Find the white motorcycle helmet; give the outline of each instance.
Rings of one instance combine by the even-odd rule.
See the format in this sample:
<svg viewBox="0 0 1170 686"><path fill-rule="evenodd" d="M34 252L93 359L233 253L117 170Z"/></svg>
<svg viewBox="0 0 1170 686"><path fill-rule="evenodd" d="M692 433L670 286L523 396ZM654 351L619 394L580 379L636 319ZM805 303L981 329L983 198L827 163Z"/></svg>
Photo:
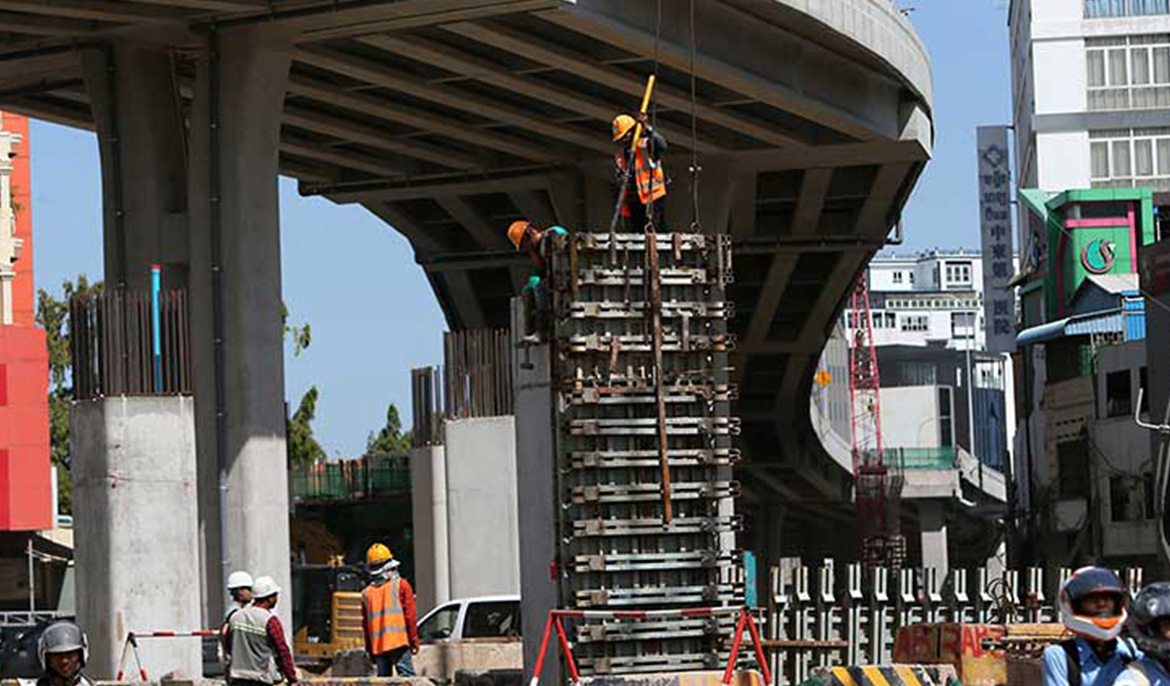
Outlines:
<svg viewBox="0 0 1170 686"><path fill-rule="evenodd" d="M1101 567L1087 566L1076 570L1064 584L1059 594L1058 605L1063 625L1072 632L1083 637L1099 641L1109 641L1120 635L1124 628L1128 617L1127 608L1129 597L1128 591L1114 571ZM1108 594L1117 597L1116 613L1109 616L1094 616L1082 613L1078 605L1083 599L1095 594Z"/></svg>

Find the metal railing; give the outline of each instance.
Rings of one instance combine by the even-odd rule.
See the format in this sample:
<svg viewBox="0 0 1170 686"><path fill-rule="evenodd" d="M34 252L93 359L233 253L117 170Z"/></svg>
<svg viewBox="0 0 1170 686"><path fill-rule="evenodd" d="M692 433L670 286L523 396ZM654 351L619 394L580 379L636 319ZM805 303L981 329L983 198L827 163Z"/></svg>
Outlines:
<svg viewBox="0 0 1170 686"><path fill-rule="evenodd" d="M81 400L122 395L185 395L191 393L190 335L187 298L183 290L159 293L157 319L151 293L117 289L96 295L73 296L69 305L69 323L71 338L72 372L75 400Z"/></svg>
<svg viewBox="0 0 1170 686"><path fill-rule="evenodd" d="M900 465L902 469L911 470L927 470L934 469L941 470L956 469L958 457L954 446L949 447L927 448L884 448L883 452L887 463Z"/></svg>
<svg viewBox="0 0 1170 686"><path fill-rule="evenodd" d="M767 638L797 646L833 642L844 647L777 651L772 658L777 685L802 683L817 669L837 665L890 664L893 660L897 629L915 623L961 622L976 623L1038 623L1059 621L1054 603L1059 587L1071 572L1067 568L1048 574L1041 568L1028 568L993 574L986 569L953 569L944 574L935 569L873 570L872 575L865 574L860 564L835 565L831 560L818 567L805 566L798 560L784 560L770 571L770 594L766 625ZM1127 569L1120 574L1134 594L1143 583L1143 569Z"/></svg>
<svg viewBox="0 0 1170 686"><path fill-rule="evenodd" d="M353 500L358 500L409 492L411 486L410 469L403 464L383 461L372 464L366 459L320 463L292 467L290 473L294 502Z"/></svg>
<svg viewBox="0 0 1170 686"><path fill-rule="evenodd" d="M507 329L477 329L444 333L444 365L412 369L412 442L415 447L442 444L442 420L512 415L514 406L510 333Z"/></svg>

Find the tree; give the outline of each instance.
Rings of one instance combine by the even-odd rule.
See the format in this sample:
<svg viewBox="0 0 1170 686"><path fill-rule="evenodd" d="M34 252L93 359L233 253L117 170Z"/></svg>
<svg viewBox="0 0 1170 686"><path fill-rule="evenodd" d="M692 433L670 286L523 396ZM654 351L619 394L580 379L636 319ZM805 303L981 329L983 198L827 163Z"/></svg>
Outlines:
<svg viewBox="0 0 1170 686"><path fill-rule="evenodd" d="M303 396L297 409L288 420L287 431L287 444L288 464L294 468L325 461L327 456L315 438L311 424L315 417L316 404L319 396L318 389L314 385Z"/></svg>
<svg viewBox="0 0 1170 686"><path fill-rule="evenodd" d="M50 418L50 451L52 463L58 474L58 499L60 512L72 513L72 483L70 471L70 409L72 401L71 350L71 339L68 323L69 301L74 295L87 296L100 295L104 289L101 281L90 284L84 275L79 275L75 283L66 280L62 285L63 298L58 299L43 289L38 289L36 323L45 330L49 362L49 385L48 398Z"/></svg>
<svg viewBox="0 0 1170 686"><path fill-rule="evenodd" d="M294 356L298 356L310 347L312 340L310 323L306 323L301 326L290 326L288 323L289 313L286 305L282 302L282 324L284 337L292 336L294 345Z"/></svg>
<svg viewBox="0 0 1170 686"><path fill-rule="evenodd" d="M388 407L385 426L376 434L372 432L368 435L366 451L367 455L386 454L400 454L408 452L411 447L411 432L401 432L402 424L398 410L395 404L391 403Z"/></svg>

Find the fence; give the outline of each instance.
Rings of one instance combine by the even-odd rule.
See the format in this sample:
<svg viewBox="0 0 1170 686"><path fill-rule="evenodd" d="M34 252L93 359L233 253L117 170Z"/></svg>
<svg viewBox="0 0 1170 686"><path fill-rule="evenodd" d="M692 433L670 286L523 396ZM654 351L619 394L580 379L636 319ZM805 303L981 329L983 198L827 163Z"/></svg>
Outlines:
<svg viewBox="0 0 1170 686"><path fill-rule="evenodd" d="M71 336L72 371L75 400L81 400L120 395L179 395L191 393L190 337L187 298L183 290L159 293L157 329L150 293L117 289L97 295L73 296L69 306L69 328Z"/></svg>
<svg viewBox="0 0 1170 686"><path fill-rule="evenodd" d="M812 669L838 665L891 664L896 634L900 627L921 622L1030 623L1059 621L1053 604L1059 586L1071 573L1066 568L1047 575L1042 567L1011 570L995 576L985 569L955 569L944 575L933 569L874 570L866 574L859 563L838 566L829 561L818 567L809 567L791 559L771 569L771 589L766 626L767 638L800 645L810 641L841 641L848 647L814 650L779 651L771 657L778 685L800 683L808 678ZM1142 569L1122 570L1121 575L1135 594L1142 583Z"/></svg>
<svg viewBox="0 0 1170 686"><path fill-rule="evenodd" d="M298 502L319 501L354 500L409 492L411 485L410 470L405 465L381 460L375 463L362 459L312 464L294 467L290 471L294 501Z"/></svg>
<svg viewBox="0 0 1170 686"><path fill-rule="evenodd" d="M415 447L442 444L442 420L503 416L513 414L513 398L510 337L508 329L480 329L444 333L444 365L412 369L412 442Z"/></svg>
<svg viewBox="0 0 1170 686"><path fill-rule="evenodd" d="M899 465L903 470L925 470L934 469L943 470L956 469L958 457L954 446L949 447L929 448L885 448L883 452L886 463Z"/></svg>

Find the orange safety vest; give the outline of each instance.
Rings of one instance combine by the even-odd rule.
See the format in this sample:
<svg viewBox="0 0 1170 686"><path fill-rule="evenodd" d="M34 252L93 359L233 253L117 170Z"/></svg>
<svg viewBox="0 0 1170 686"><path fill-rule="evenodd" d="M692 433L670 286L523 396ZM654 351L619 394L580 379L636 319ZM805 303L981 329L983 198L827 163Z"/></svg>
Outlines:
<svg viewBox="0 0 1170 686"><path fill-rule="evenodd" d="M363 590L362 597L367 619L366 629L373 655L378 655L409 645L405 616L399 597L400 579L395 579L394 582L368 586Z"/></svg>
<svg viewBox="0 0 1170 686"><path fill-rule="evenodd" d="M649 159L647 138L642 138L635 147L634 166L634 178L640 202L645 205L658 200L666 195L666 184L664 172L661 164L656 164ZM624 171L626 167L627 153L623 152L618 154L618 167Z"/></svg>

